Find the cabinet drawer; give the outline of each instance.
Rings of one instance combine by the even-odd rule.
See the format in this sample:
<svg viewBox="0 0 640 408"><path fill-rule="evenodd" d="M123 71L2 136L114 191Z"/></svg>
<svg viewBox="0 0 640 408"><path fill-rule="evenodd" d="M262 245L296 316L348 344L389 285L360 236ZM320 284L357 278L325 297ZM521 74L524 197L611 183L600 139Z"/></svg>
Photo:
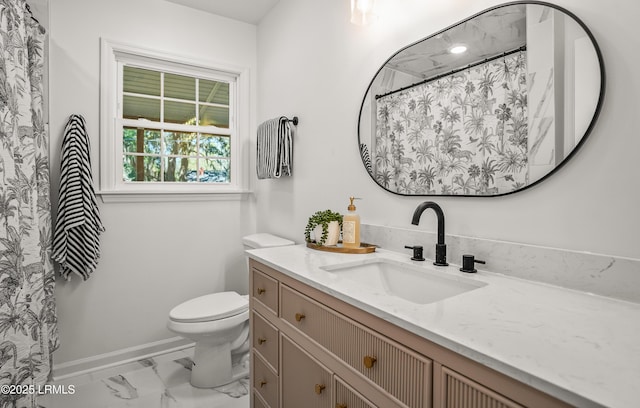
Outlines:
<svg viewBox="0 0 640 408"><path fill-rule="evenodd" d="M334 375L335 381L335 392L336 396L335 401L336 401L335 408L377 408L373 404L369 402L360 394L349 386L338 377Z"/></svg>
<svg viewBox="0 0 640 408"><path fill-rule="evenodd" d="M279 338L277 329L268 322L258 313L254 311L252 320L253 324L252 331L252 344L255 351L259 353L274 370L277 374L278 370L278 346Z"/></svg>
<svg viewBox="0 0 640 408"><path fill-rule="evenodd" d="M431 406L432 361L427 359L391 340L357 323L282 284L281 289L281 318L325 348L354 369L386 391L399 401L411 408L422 408Z"/></svg>
<svg viewBox="0 0 640 408"><path fill-rule="evenodd" d="M253 376L252 374L253 382L253 387L256 393L260 395L267 404L271 407L278 407L278 388L279 388L277 375L264 363L260 357L254 354L253 357Z"/></svg>
<svg viewBox="0 0 640 408"><path fill-rule="evenodd" d="M281 371L282 389L282 408L331 408L332 382L332 375L312 357L300 348L285 336L283 334L281 339L282 347L282 367Z"/></svg>
<svg viewBox="0 0 640 408"><path fill-rule="evenodd" d="M523 406L516 403L488 388L483 386L464 376L443 366L441 371L442 379L442 402L438 408L454 408L458 407L475 408L483 408L487 407L496 408L523 408Z"/></svg>
<svg viewBox="0 0 640 408"><path fill-rule="evenodd" d="M253 397L253 404L252 408L270 408L263 402L261 398L257 392L254 392Z"/></svg>
<svg viewBox="0 0 640 408"><path fill-rule="evenodd" d="M252 269L252 282L253 298L261 303L277 315L278 313L278 282L255 269Z"/></svg>

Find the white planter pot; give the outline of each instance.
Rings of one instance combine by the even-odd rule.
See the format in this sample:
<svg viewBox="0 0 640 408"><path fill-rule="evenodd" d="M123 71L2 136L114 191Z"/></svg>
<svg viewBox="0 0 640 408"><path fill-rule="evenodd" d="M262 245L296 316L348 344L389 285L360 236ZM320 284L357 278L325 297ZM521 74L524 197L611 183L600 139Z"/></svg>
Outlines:
<svg viewBox="0 0 640 408"><path fill-rule="evenodd" d="M340 235L340 225L338 221L331 221L328 225L328 235L323 245L326 246L333 246L337 245ZM318 242L322 237L322 226L320 225L314 228L313 232L315 241Z"/></svg>

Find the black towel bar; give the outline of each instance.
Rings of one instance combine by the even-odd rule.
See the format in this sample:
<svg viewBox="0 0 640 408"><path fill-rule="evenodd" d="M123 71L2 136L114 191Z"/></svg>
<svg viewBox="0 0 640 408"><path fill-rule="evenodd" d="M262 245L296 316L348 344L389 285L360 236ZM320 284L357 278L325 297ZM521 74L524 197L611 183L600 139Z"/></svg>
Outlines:
<svg viewBox="0 0 640 408"><path fill-rule="evenodd" d="M287 119L288 121L293 123L296 127L298 125L299 121L298 117L296 116L295 116L291 119Z"/></svg>

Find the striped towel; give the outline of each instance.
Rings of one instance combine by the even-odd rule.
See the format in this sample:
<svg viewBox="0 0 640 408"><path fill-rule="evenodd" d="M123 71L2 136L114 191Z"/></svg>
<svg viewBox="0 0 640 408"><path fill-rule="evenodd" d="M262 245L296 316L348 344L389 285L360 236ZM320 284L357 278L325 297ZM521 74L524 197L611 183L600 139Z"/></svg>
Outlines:
<svg viewBox="0 0 640 408"><path fill-rule="evenodd" d="M268 120L259 125L257 131L257 156L256 167L258 179L275 178L292 175L292 141L293 126L285 116Z"/></svg>
<svg viewBox="0 0 640 408"><path fill-rule="evenodd" d="M65 128L62 145L61 174L58 214L53 239L53 259L61 265L61 275L69 281L71 272L77 273L86 281L95 269L100 255L99 242L99 236L104 230L100 217L93 185L90 158L89 138L86 131L85 120L81 115L71 115Z"/></svg>

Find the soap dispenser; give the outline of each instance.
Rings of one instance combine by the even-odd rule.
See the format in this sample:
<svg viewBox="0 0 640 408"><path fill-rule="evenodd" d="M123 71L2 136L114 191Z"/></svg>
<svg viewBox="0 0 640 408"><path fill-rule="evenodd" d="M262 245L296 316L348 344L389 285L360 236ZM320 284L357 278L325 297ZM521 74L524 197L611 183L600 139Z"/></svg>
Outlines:
<svg viewBox="0 0 640 408"><path fill-rule="evenodd" d="M350 197L350 204L348 207L348 214L343 215L342 238L343 246L347 248L360 248L360 216L356 212L356 208L354 204L355 197Z"/></svg>

